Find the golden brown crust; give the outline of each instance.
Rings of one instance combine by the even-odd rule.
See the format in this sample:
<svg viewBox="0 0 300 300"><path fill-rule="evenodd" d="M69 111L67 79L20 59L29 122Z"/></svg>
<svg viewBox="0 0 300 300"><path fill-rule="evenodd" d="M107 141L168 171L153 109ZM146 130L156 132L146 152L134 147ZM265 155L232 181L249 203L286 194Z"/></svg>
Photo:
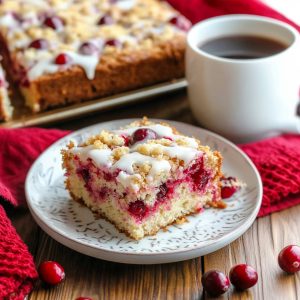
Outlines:
<svg viewBox="0 0 300 300"><path fill-rule="evenodd" d="M184 66L185 38L179 37L173 41L162 44L148 51L138 51L130 53L125 53L119 56L113 57L104 57L97 66L95 80L89 80L82 69L77 66L72 67L71 69L53 74L44 75L30 84L29 88L23 88L21 89L29 105L36 111L45 110L51 107L60 106L72 103L77 103L83 101L111 95L174 79L184 77Z"/></svg>

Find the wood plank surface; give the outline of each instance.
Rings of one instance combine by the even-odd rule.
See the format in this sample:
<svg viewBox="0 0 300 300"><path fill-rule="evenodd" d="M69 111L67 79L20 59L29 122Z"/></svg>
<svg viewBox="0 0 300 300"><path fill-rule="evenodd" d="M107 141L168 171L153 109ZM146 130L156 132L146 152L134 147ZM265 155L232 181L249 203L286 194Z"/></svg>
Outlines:
<svg viewBox="0 0 300 300"><path fill-rule="evenodd" d="M295 207L257 220L253 225L244 235L234 242L220 250L204 257L177 263L145 266L141 265L131 265L112 263L89 257L71 250L55 241L42 231L35 223L27 210L23 209L16 212L8 212L17 230L28 246L35 259L36 265L45 260L56 260L64 266L66 273L66 280L60 285L54 288L47 289L39 283L28 299L32 300L72 300L80 296L88 296L95 300L102 299L117 300L178 299L211 299L202 291L201 282L202 270L218 269L228 274L231 267L236 264L245 262L251 265L257 270L259 277L258 284L247 292L239 293L232 288L222 297L213 299L244 299L293 300L300 299L300 275L285 275L279 268L277 262L277 255L284 246L290 244L300 244L300 206ZM64 129L75 129L104 121L125 118L138 118L146 115L153 118L161 118L181 121L195 125L195 121L188 107L186 95L183 91L175 95L160 97L141 105L136 105L90 116L80 120L76 120L54 126Z"/></svg>

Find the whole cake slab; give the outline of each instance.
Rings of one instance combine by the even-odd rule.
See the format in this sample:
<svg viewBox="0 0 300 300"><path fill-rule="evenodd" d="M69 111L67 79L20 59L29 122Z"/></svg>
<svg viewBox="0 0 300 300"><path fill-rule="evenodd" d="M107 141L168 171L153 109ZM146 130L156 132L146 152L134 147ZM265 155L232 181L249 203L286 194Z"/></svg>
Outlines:
<svg viewBox="0 0 300 300"><path fill-rule="evenodd" d="M173 79L183 77L184 71L185 33L191 25L188 21L165 2L156 0L51 0L21 1L7 0L0 3L0 29L1 47L5 67L14 81L18 83L27 105L35 112L62 105L114 94Z"/></svg>
<svg viewBox="0 0 300 300"><path fill-rule="evenodd" d="M62 149L63 165L66 171L66 186L73 198L77 201L81 201L93 211L105 218L116 226L119 230L124 232L134 239L140 239L147 235L154 235L160 229L176 221L182 222L184 216L195 213L199 213L208 206L221 207L225 204L220 199L220 185L222 157L218 151L210 151L209 147L201 145L199 140L182 135L174 128L165 123L153 123L145 118L118 130L104 131L87 139L82 145L75 145L71 140L67 149Z"/></svg>

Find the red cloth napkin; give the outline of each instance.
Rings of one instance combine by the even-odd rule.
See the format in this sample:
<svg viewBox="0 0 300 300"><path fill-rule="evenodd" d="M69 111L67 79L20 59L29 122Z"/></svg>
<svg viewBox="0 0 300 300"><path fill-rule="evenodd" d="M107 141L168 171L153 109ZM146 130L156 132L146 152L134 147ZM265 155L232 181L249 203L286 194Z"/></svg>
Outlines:
<svg viewBox="0 0 300 300"><path fill-rule="evenodd" d="M276 211L279 211L290 207L300 203L300 135L285 134L281 136L272 138L258 142L240 146L248 155L252 160L258 169L263 182L263 199L261 208L259 212L259 216L264 216Z"/></svg>
<svg viewBox="0 0 300 300"><path fill-rule="evenodd" d="M299 26L275 10L271 8L266 5L261 1L257 0L168 0L168 2L189 19L193 23L195 23L208 18L221 15L232 14L251 14L269 17L279 20L283 21L293 26L300 31L300 26Z"/></svg>
<svg viewBox="0 0 300 300"><path fill-rule="evenodd" d="M300 137L296 136L283 136L272 140L241 146L253 160L261 173L264 184L264 192L263 205L260 212L260 216L300 203L300 177L299 173ZM24 203L24 180L29 167L39 154L52 143L67 133L63 131L39 129L16 129L12 130L0 129L0 197L6 200L13 205L17 206ZM24 296L29 293L33 286L33 282L38 277L35 269L33 259L25 245L21 240L5 214L3 209L0 205L0 299L10 299L23 300ZM180 11L194 23L212 16L237 13L255 14L272 17L287 22L300 30L298 26L279 13L268 7L259 1L252 0L168 0L172 5ZM263 150L262 154L258 149Z"/></svg>
<svg viewBox="0 0 300 300"><path fill-rule="evenodd" d="M24 183L27 172L33 162L38 156L45 149L56 140L68 133L64 131L29 128L30 129L16 129L12 130L4 129L0 129L0 197L6 200L13 205L16 206L24 204ZM29 252L27 247L20 238L6 215L4 209L0 206L0 299L6 299L23 300L26 295L32 290L34 282L37 278L37 273L32 256Z"/></svg>

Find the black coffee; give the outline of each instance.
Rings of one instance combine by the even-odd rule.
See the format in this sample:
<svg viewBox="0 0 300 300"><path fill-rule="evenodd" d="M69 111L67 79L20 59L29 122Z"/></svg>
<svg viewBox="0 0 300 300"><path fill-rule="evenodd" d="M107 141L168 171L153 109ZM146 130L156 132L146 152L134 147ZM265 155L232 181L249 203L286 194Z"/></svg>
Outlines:
<svg viewBox="0 0 300 300"><path fill-rule="evenodd" d="M287 48L287 45L275 40L263 37L255 36L232 36L228 37L224 37L212 40L198 46L200 49L210 54L221 57L225 58L236 59L254 59L261 58L269 56L274 55L281 52Z"/></svg>

